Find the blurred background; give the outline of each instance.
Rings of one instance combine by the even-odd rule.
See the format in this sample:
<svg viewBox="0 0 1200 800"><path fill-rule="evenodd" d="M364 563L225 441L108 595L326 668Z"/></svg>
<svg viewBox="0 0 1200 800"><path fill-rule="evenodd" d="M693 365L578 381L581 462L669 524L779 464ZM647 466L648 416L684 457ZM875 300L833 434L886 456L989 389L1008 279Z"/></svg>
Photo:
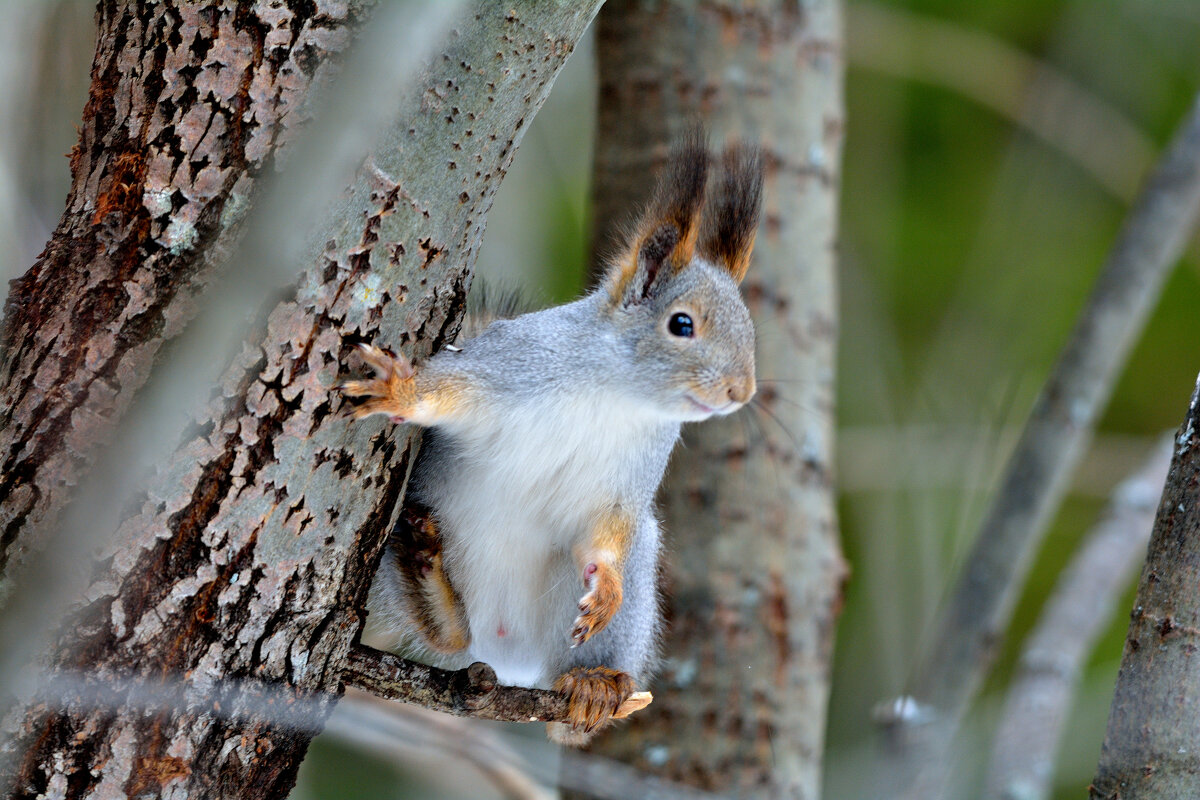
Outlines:
<svg viewBox="0 0 1200 800"><path fill-rule="evenodd" d="M964 556L1004 459L1094 280L1141 178L1200 88L1200 4L1193 0L914 0L847 4L847 138L842 174L840 251L839 476L843 545L852 570L839 630L828 738L826 797L857 798L856 777L872 754L872 706L903 692L921 640ZM0 0L0 275L9 280L30 267L61 213L68 186L67 159L86 94L93 41L93 4L78 0ZM1195 241L1167 283L1161 302L1129 361L1092 446L1039 556L999 662L969 727L980 757L1019 649L1057 575L1117 482L1138 466L1160 433L1179 424L1200 366L1200 241ZM490 284L517 288L540 304L567 300L579 291L590 248L588 190L594 111L593 57L590 42L575 53L527 135L490 217L477 275ZM484 797L495 785L413 735L411 748L381 753L337 725L315 743L294 795L298 798ZM1057 797L1081 797L1094 772L1128 619L1118 613L1090 661L1059 761ZM533 726L502 735L549 775L557 757ZM1130 607L1133 585L1117 607Z"/></svg>

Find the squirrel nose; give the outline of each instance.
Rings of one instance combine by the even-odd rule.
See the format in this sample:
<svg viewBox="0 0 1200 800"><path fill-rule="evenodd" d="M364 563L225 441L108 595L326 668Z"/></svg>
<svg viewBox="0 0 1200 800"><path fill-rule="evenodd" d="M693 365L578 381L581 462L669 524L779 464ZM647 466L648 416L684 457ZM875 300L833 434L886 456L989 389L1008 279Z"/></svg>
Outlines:
<svg viewBox="0 0 1200 800"><path fill-rule="evenodd" d="M733 384L728 387L727 393L730 400L736 403L741 404L748 402L755 392L755 382L752 376L737 384Z"/></svg>

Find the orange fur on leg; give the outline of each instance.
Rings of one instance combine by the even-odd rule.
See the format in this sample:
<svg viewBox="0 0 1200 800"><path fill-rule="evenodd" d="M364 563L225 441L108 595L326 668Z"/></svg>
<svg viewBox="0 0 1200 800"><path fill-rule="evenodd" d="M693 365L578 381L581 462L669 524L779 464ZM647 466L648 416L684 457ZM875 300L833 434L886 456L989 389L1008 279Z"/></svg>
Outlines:
<svg viewBox="0 0 1200 800"><path fill-rule="evenodd" d="M424 426L435 425L460 416L478 406L478 394L465 377L450 370L425 368L418 373L404 355L393 355L373 345L359 344L359 351L364 361L376 375L374 379L345 381L334 387L347 397L366 398L350 411L358 419L377 414L386 414L395 423L411 422Z"/></svg>
<svg viewBox="0 0 1200 800"><path fill-rule="evenodd" d="M393 356L372 345L359 344L359 352L364 361L376 375L374 379L345 381L337 387L346 396L367 398L353 409L352 414L359 419L376 414L385 414L397 422L403 422L411 415L416 403L415 372L410 362L403 356Z"/></svg>
<svg viewBox="0 0 1200 800"><path fill-rule="evenodd" d="M623 598L623 579L622 566L631 542L634 524L632 519L617 508L603 514L594 529L591 539L577 552L576 556L587 591L578 604L579 614L573 623L572 634L573 646L581 645L605 627L620 608Z"/></svg>
<svg viewBox="0 0 1200 800"><path fill-rule="evenodd" d="M443 566L441 537L429 508L411 501L403 509L390 539L391 550L396 568L403 577L413 617L421 631L428 647L435 651L448 654L460 651L469 644L469 629L462 600L450 582Z"/></svg>

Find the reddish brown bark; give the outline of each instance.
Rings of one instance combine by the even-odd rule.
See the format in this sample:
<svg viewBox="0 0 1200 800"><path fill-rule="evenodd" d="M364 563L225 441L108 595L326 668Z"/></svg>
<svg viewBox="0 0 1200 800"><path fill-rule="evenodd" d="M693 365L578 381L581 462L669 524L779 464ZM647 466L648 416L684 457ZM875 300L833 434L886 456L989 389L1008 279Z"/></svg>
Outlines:
<svg viewBox="0 0 1200 800"><path fill-rule="evenodd" d="M360 2L325 2L264 5L170 2L149 5L101 1L91 88L71 160L72 186L61 221L36 264L12 285L6 308L0 380L0 576L11 574L57 517L70 492L147 377L157 350L192 316L195 301L227 254L260 175L270 170L307 116L309 94L328 77L361 21Z"/></svg>

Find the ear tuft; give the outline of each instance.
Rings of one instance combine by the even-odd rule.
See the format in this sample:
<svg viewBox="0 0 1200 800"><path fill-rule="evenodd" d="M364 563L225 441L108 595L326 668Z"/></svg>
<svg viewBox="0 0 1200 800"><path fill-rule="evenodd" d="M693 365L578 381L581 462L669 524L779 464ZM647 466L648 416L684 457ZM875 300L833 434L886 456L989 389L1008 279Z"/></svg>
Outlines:
<svg viewBox="0 0 1200 800"><path fill-rule="evenodd" d="M672 225L679 234L671 259L672 266L681 266L692 260L699 227L699 215L704 200L709 164L706 133L698 123L690 127L672 149L649 206L639 227L640 239L654 235L663 226Z"/></svg>
<svg viewBox="0 0 1200 800"><path fill-rule="evenodd" d="M699 217L704 198L709 162L706 136L701 126L693 124L671 150L652 197L636 228L624 256L619 259L610 272L610 290L615 301L636 290L638 299L647 296L658 278L667 276L683 268L694 256L700 226Z"/></svg>
<svg viewBox="0 0 1200 800"><path fill-rule="evenodd" d="M644 277L640 289L641 298L647 297L660 271L680 243L680 231L673 225L664 223L643 240L637 257L639 270Z"/></svg>
<svg viewBox="0 0 1200 800"><path fill-rule="evenodd" d="M735 143L728 146L723 153L720 178L710 195L704 214L704 225L701 233L699 248L701 255L727 270L740 283L748 270L760 214L763 183L763 157L759 148L741 143Z"/></svg>

